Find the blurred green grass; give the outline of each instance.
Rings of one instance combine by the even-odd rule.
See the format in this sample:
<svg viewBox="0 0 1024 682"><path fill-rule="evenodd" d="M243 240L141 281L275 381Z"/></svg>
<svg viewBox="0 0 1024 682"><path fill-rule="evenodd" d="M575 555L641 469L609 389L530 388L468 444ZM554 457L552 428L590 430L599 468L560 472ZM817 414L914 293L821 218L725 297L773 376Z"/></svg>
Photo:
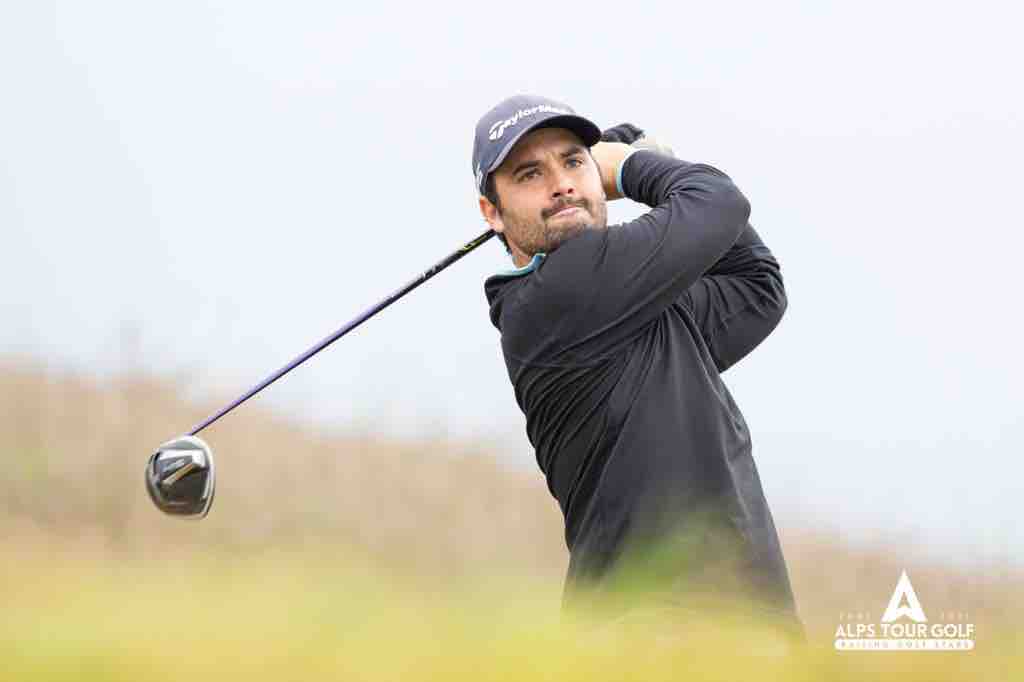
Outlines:
<svg viewBox="0 0 1024 682"><path fill-rule="evenodd" d="M220 486L211 516L198 524L165 518L153 509L142 487L142 465L153 447L218 406L182 402L182 384L137 374L103 381L45 369L19 358L0 361L0 549L0 680L311 679L395 680L438 679L630 679L929 680L1024 679L1020 651L1024 580L1020 567L1006 564L972 567L908 557L900 545L853 545L810 525L779 524L787 560L810 642L808 648L782 657L773 637L712 612L686 624L651 621L589 631L561 620L559 609L566 560L560 515L540 476L505 470L478 444L443 440L401 442L376 434L311 431L261 409L258 399L206 434L218 455ZM836 653L831 647L840 612L871 610L876 619L905 567L927 609L966 609L977 626L977 649L969 653ZM291 459L286 470L268 465L283 452Z"/></svg>
<svg viewBox="0 0 1024 682"><path fill-rule="evenodd" d="M334 679L357 680L679 680L865 680L1012 680L1024 669L1018 641L986 631L976 651L968 653L837 653L820 644L789 652L762 631L741 628L708 616L681 628L653 622L631 629L592 630L563 624L552 604L558 599L550 584L498 579L433 590L336 555L269 552L244 558L203 555L175 558L114 560L109 556L69 557L39 546L4 568L0 600L4 607L0 643L4 679L31 680Z"/></svg>

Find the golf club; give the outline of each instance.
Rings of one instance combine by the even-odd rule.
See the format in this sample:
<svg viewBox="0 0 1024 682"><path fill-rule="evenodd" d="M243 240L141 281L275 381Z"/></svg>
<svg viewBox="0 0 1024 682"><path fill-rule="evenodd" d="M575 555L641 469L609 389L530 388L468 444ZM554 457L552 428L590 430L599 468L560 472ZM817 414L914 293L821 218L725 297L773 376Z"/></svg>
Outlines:
<svg viewBox="0 0 1024 682"><path fill-rule="evenodd" d="M167 514L184 518L201 519L208 514L215 491L215 468L212 450L197 434L361 324L484 243L497 233L488 229L376 304L359 315L260 382L247 392L194 427L188 434L164 443L149 459L145 471L146 488L156 507Z"/></svg>

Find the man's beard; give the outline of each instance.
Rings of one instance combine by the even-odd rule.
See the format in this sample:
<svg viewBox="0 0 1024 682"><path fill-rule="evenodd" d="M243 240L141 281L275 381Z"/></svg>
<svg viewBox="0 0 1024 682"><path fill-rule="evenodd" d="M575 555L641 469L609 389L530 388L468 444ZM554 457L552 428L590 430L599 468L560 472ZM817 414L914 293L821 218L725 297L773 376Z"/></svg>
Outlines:
<svg viewBox="0 0 1024 682"><path fill-rule="evenodd" d="M581 199L561 202L555 206L542 212L539 220L525 220L506 211L502 215L507 229L511 223L512 230L506 230L514 235L513 241L526 255L531 256L536 253L551 253L571 237L590 229L605 229L607 225L607 204L602 198L596 201ZM549 222L554 214L569 206L578 207L587 213L576 219L558 221L555 225Z"/></svg>

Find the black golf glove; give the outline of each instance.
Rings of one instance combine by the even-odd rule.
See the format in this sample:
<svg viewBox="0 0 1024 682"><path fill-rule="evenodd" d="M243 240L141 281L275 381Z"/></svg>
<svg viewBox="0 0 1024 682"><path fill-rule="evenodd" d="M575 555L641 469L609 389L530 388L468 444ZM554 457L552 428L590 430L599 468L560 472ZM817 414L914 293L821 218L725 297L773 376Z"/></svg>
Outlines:
<svg viewBox="0 0 1024 682"><path fill-rule="evenodd" d="M612 142L628 144L632 144L636 141L644 136L644 131L629 123L622 123L606 130L602 134L600 140L606 142Z"/></svg>
<svg viewBox="0 0 1024 682"><path fill-rule="evenodd" d="M671 147L657 139L647 136L644 131L629 123L623 123L602 132L601 141L623 143L639 149L646 149L674 157L674 153Z"/></svg>

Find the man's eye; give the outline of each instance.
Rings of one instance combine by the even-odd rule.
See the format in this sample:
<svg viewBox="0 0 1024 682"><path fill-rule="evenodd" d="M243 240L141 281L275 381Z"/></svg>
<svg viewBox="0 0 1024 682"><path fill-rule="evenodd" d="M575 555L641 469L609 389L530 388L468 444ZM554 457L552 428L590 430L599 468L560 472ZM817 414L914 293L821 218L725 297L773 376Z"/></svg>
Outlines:
<svg viewBox="0 0 1024 682"><path fill-rule="evenodd" d="M568 164L572 167L578 167L584 164L581 159L577 157L573 157L568 160Z"/></svg>
<svg viewBox="0 0 1024 682"><path fill-rule="evenodd" d="M530 179L536 175L538 171L534 170L530 170L524 173L520 177L520 181L524 181Z"/></svg>

